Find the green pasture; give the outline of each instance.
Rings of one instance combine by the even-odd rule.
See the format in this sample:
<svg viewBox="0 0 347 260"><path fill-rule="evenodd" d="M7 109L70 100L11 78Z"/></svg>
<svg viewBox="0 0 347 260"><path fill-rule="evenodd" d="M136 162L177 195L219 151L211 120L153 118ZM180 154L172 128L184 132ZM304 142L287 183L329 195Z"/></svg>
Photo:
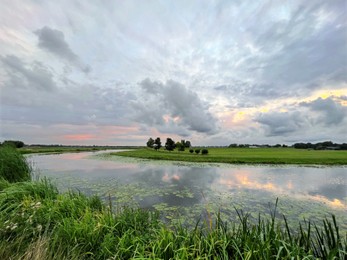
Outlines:
<svg viewBox="0 0 347 260"><path fill-rule="evenodd" d="M347 151L325 150L312 150L288 148L207 148L209 152L205 155L193 153L190 153L188 148L184 151L167 151L162 148L158 151L148 148L134 150L114 153L115 155L120 156L133 157L138 158L158 160L186 161L191 162L225 163L238 164L289 164L312 165L347 165Z"/></svg>

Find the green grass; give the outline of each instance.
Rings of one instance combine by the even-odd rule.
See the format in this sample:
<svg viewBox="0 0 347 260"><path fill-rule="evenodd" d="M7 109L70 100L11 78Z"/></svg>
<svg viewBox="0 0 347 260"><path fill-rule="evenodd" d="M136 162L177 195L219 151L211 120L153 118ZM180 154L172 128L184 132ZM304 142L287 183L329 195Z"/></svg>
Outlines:
<svg viewBox="0 0 347 260"><path fill-rule="evenodd" d="M311 164L320 165L347 165L347 151L315 150L306 150L290 148L258 148L254 149L250 148L208 148L209 153L206 155L191 153L187 150L183 152L162 150L156 151L152 149L143 148L134 150L114 153L114 155L147 159L195 162L221 163L242 164L296 164L307 165Z"/></svg>
<svg viewBox="0 0 347 260"><path fill-rule="evenodd" d="M123 208L118 208L111 204L107 206L102 204L100 199L96 197L87 197L83 194L73 193L58 194L55 188L47 181L39 182L25 182L5 185L0 194L0 259L69 259L128 259L132 258L171 259L289 259L293 258L298 259L313 259L317 258L326 259L343 259L347 251L346 239L340 236L338 226L333 216L331 220L325 220L321 227L308 223L301 225L298 230L291 230L285 220L284 225L277 224L274 209L271 220L260 217L257 224L252 224L248 219L248 215L239 210L234 213L239 215L239 220L228 225L218 215L214 220L209 219L189 228L179 224L175 224L170 228L160 221L158 212L139 209Z"/></svg>
<svg viewBox="0 0 347 260"><path fill-rule="evenodd" d="M9 146L0 147L0 178L11 182L26 181L30 180L31 176L31 171L32 171L31 167L27 162L25 157L21 154L17 152L15 148Z"/></svg>

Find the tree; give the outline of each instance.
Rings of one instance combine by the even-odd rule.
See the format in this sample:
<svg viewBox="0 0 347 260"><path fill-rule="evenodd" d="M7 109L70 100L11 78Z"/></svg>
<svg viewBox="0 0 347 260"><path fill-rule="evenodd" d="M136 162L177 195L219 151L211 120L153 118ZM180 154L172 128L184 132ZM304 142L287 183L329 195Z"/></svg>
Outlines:
<svg viewBox="0 0 347 260"><path fill-rule="evenodd" d="M158 137L157 137L154 142L154 145L153 146L155 150L157 150L161 148L162 147L160 138Z"/></svg>
<svg viewBox="0 0 347 260"><path fill-rule="evenodd" d="M176 146L178 150L179 151L184 151L185 149L185 143L179 142L178 143L177 141ZM183 140L182 140L183 142L185 141Z"/></svg>
<svg viewBox="0 0 347 260"><path fill-rule="evenodd" d="M153 148L155 141L150 137L147 142L147 147L152 148Z"/></svg>
<svg viewBox="0 0 347 260"><path fill-rule="evenodd" d="M176 146L175 143L171 138L167 138L165 145L166 150L170 151L174 150L175 146Z"/></svg>
<svg viewBox="0 0 347 260"><path fill-rule="evenodd" d="M202 149L201 153L204 155L208 154L208 150L206 149Z"/></svg>
<svg viewBox="0 0 347 260"><path fill-rule="evenodd" d="M186 148L190 148L191 146L191 142L189 141L185 141L185 146Z"/></svg>
<svg viewBox="0 0 347 260"><path fill-rule="evenodd" d="M195 149L195 153L198 154L200 153L200 149Z"/></svg>

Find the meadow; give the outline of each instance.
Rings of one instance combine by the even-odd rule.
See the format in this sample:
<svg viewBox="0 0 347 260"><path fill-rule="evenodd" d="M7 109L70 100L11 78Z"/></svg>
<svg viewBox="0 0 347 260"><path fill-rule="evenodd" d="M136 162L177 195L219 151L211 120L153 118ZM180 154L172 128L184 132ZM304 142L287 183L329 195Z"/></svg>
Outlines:
<svg viewBox="0 0 347 260"><path fill-rule="evenodd" d="M114 153L114 155L147 159L160 160L185 161L190 162L226 163L235 164L287 164L310 165L347 165L347 151L317 150L298 149L290 148L208 148L208 154L203 155L189 152L189 148L184 151L167 151L162 148L158 151L148 148L143 148L127 151Z"/></svg>
<svg viewBox="0 0 347 260"><path fill-rule="evenodd" d="M282 222L277 221L276 206L272 209L269 219L259 215L257 224L248 221L249 215L241 210L234 210L239 220L228 224L222 220L219 214L196 223L192 228L178 223L171 225L161 222L159 211L116 206L110 201L104 204L99 197L86 195L76 192L59 193L56 187L46 179L35 181L30 178L31 169L22 155L12 148L0 148L0 259L169 259L317 259L345 259L347 250L347 238L340 235L339 226L334 216L319 223L304 222L294 231L284 217ZM14 169L13 165L22 165ZM12 168L11 175L7 173Z"/></svg>

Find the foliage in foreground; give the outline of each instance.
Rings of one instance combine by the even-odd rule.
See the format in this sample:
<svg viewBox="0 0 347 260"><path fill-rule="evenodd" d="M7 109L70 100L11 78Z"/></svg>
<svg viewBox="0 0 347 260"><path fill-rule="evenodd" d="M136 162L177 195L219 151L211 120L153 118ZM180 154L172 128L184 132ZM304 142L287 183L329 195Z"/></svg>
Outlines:
<svg viewBox="0 0 347 260"><path fill-rule="evenodd" d="M333 216L331 221L325 220L322 228L307 223L294 232L289 229L287 225L281 227L275 223L275 216L270 220L265 220L259 217L259 222L255 225L248 222L248 215L238 211L240 222L228 225L218 217L213 226L208 223L197 224L195 228L187 228L182 225L175 225L170 228L161 222L158 212L127 208L119 209L112 209L112 204L105 206L98 197L87 197L83 194L71 193L59 194L54 186L47 181L31 182L25 182L10 184L2 179L0 186L0 259L20 258L29 259L39 256L43 259L80 259L84 258L101 259L112 258L116 259L137 258L184 259L207 258L230 259L289 259L293 257L312 259L318 257L325 259L343 259L346 255L346 238L340 238L339 229Z"/></svg>
<svg viewBox="0 0 347 260"><path fill-rule="evenodd" d="M30 180L32 170L26 159L23 155L16 151L15 147L8 146L0 147L0 179L6 180L10 182L26 181Z"/></svg>

